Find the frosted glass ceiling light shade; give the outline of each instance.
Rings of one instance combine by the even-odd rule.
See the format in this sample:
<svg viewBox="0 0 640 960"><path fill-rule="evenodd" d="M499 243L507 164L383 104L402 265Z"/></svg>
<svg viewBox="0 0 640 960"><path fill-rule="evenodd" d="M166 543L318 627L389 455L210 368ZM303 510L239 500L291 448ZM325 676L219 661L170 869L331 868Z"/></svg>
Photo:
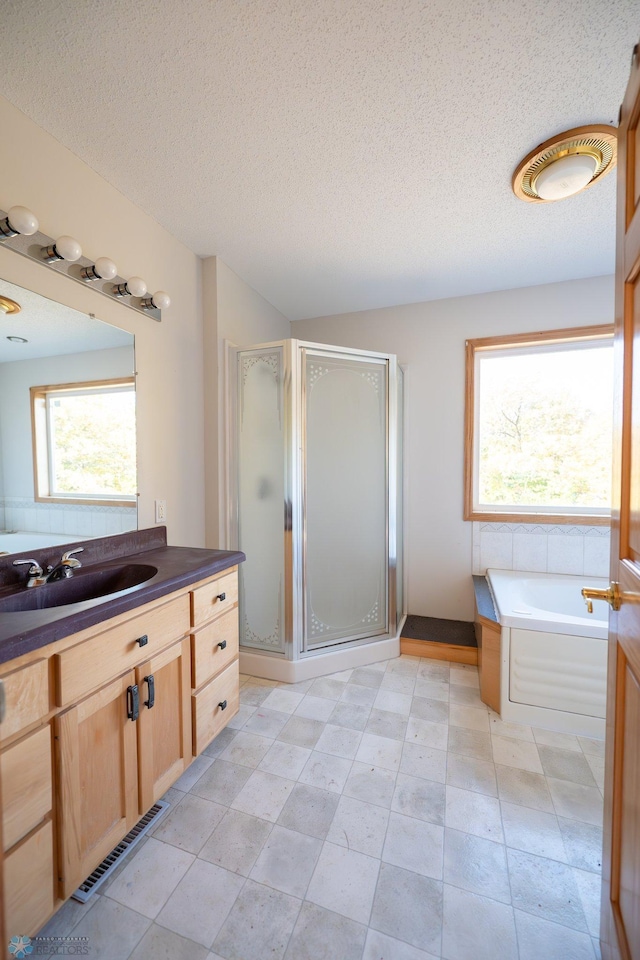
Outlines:
<svg viewBox="0 0 640 960"><path fill-rule="evenodd" d="M513 193L520 199L532 203L548 203L569 197L595 184L606 176L615 167L617 160L617 130L614 126L595 124L571 129L548 140L538 146L522 160L514 172L512 182Z"/></svg>
<svg viewBox="0 0 640 960"><path fill-rule="evenodd" d="M51 245L42 248L43 257L48 263L52 263L58 260L64 260L70 262L76 262L82 255L82 248L78 241L67 235L62 235Z"/></svg>
<svg viewBox="0 0 640 960"><path fill-rule="evenodd" d="M5 218L0 223L0 240L7 237L12 237L19 234L27 236L30 236L37 232L39 226L39 222L33 213L27 207L17 205L10 208Z"/></svg>
<svg viewBox="0 0 640 960"><path fill-rule="evenodd" d="M81 272L82 279L88 282L97 279L112 280L117 274L117 266L113 261L106 257L98 257L93 265L83 268Z"/></svg>
<svg viewBox="0 0 640 960"><path fill-rule="evenodd" d="M575 194L584 189L592 179L599 163L593 156L576 154L566 156L552 162L541 170L539 174L532 180L532 186L540 198L544 200L559 200Z"/></svg>

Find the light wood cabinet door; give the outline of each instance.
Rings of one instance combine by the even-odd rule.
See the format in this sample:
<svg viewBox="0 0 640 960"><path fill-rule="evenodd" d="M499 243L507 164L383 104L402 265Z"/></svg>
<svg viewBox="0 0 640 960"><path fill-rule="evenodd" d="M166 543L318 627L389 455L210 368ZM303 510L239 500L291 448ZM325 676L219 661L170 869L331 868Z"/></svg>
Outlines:
<svg viewBox="0 0 640 960"><path fill-rule="evenodd" d="M135 673L131 671L55 718L55 737L58 773L59 805L59 840L60 893L63 898L68 897L116 845L138 820L136 723L128 716L132 699L130 691L135 684Z"/></svg>
<svg viewBox="0 0 640 960"><path fill-rule="evenodd" d="M136 669L136 678L140 694L140 716L138 722L139 813L144 814L184 771L191 761L190 654L189 638L185 638L150 659Z"/></svg>
<svg viewBox="0 0 640 960"><path fill-rule="evenodd" d="M51 914L54 904L53 861L53 828L50 820L44 823L5 856L4 865L5 909L5 932L9 937L26 935L31 937L35 935Z"/></svg>

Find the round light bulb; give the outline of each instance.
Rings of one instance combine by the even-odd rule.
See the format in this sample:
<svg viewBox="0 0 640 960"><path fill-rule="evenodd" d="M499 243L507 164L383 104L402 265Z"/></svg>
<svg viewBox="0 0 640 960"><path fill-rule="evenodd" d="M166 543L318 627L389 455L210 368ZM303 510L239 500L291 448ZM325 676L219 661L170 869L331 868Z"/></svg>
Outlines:
<svg viewBox="0 0 640 960"><path fill-rule="evenodd" d="M535 179L533 186L536 193L542 200L559 200L577 193L589 184L595 173L598 163L594 157L583 154L576 154L563 157L551 163L542 170Z"/></svg>
<svg viewBox="0 0 640 960"><path fill-rule="evenodd" d="M73 262L78 260L82 254L82 249L78 241L68 235L64 235L55 240L55 249L58 256L67 261Z"/></svg>
<svg viewBox="0 0 640 960"><path fill-rule="evenodd" d="M126 281L126 286L130 294L135 297L144 297L147 291L147 286L145 281L139 277L135 276L130 278Z"/></svg>
<svg viewBox="0 0 640 960"><path fill-rule="evenodd" d="M169 308L171 301L169 294L165 291L159 290L154 293L151 298L153 305L160 310L165 310Z"/></svg>
<svg viewBox="0 0 640 960"><path fill-rule="evenodd" d="M38 231L39 223L34 214L24 206L17 205L10 208L7 215L10 227L15 231L20 234L28 236L32 235Z"/></svg>
<svg viewBox="0 0 640 960"><path fill-rule="evenodd" d="M97 273L100 279L111 280L117 275L117 267L113 261L106 257L100 257L96 259L94 266L95 273Z"/></svg>

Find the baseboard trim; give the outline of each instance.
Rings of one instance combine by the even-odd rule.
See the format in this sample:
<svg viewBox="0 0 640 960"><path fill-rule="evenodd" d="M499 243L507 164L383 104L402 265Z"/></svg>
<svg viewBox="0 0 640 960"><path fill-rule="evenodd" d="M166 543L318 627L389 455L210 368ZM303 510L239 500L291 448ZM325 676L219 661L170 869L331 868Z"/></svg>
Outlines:
<svg viewBox="0 0 640 960"><path fill-rule="evenodd" d="M293 661L247 652L240 650L240 673L281 682L293 683L367 665L397 657L400 653L400 641L398 637L386 639L344 649L316 655Z"/></svg>
<svg viewBox="0 0 640 960"><path fill-rule="evenodd" d="M400 650L401 654L431 659L435 659L473 665L478 665L478 651L476 647L447 644L438 642L418 640L400 637Z"/></svg>

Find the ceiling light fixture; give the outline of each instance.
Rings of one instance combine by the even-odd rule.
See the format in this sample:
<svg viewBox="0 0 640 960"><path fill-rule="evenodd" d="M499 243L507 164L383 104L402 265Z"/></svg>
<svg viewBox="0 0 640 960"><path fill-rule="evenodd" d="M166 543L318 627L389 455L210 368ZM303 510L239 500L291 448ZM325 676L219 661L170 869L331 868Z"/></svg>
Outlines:
<svg viewBox="0 0 640 960"><path fill-rule="evenodd" d="M616 166L617 154L617 132L614 126L597 124L574 128L556 136L539 145L520 162L513 175L512 188L517 197L528 202L546 203L572 196L604 178Z"/></svg>
<svg viewBox="0 0 640 960"><path fill-rule="evenodd" d="M16 336L7 336L6 339L11 342L16 343L28 343L28 340L22 337Z"/></svg>
<svg viewBox="0 0 640 960"><path fill-rule="evenodd" d="M6 315L18 313L21 309L21 305L15 301L0 294L0 311Z"/></svg>
<svg viewBox="0 0 640 960"><path fill-rule="evenodd" d="M107 257L99 257L92 266L82 268L80 275L82 279L88 282L98 279L111 280L117 275L117 268L115 263Z"/></svg>
<svg viewBox="0 0 640 960"><path fill-rule="evenodd" d="M39 222L33 213L24 206L17 205L10 208L6 216L0 220L0 240L20 235L30 236L37 232L39 226Z"/></svg>

